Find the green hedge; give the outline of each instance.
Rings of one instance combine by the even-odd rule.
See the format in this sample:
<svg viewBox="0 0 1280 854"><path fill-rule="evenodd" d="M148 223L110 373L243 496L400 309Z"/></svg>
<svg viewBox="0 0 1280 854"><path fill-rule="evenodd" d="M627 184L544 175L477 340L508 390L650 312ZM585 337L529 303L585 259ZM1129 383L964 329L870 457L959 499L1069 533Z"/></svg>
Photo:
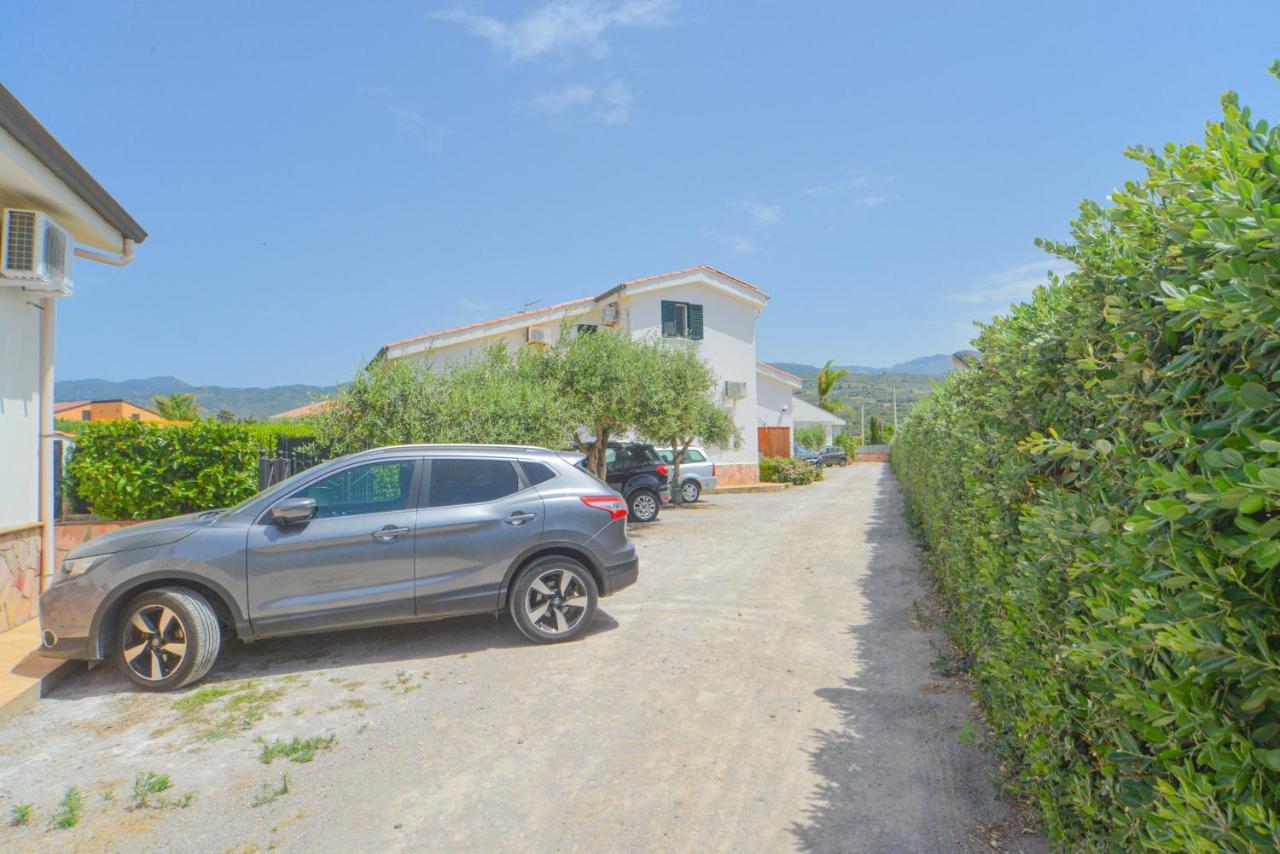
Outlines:
<svg viewBox="0 0 1280 854"><path fill-rule="evenodd" d="M273 454L282 435L298 441L308 435L296 425L248 425L201 421L186 425L158 426L126 420L103 422L85 422L75 426L75 447L67 465L66 484L67 493L104 519L155 519L182 513L232 505L257 492L257 464L260 449Z"/></svg>
<svg viewBox="0 0 1280 854"><path fill-rule="evenodd" d="M1017 774L1017 786L1039 804L1048 832L1069 847L1185 851L1280 850L1280 226L1280 132L1242 111L1228 94L1222 121L1208 124L1204 143L1130 152L1147 174L1113 194L1111 208L1083 203L1070 245L1044 244L1078 269L981 331L981 367L949 378L934 395L917 405L894 445L892 457L914 521L923 529L939 588L952 608L952 634L967 657L1000 752Z"/></svg>
<svg viewBox="0 0 1280 854"><path fill-rule="evenodd" d="M760 478L762 482L775 482L802 485L823 479L823 470L821 466L816 466L802 460L794 458L773 457L762 459L759 464Z"/></svg>

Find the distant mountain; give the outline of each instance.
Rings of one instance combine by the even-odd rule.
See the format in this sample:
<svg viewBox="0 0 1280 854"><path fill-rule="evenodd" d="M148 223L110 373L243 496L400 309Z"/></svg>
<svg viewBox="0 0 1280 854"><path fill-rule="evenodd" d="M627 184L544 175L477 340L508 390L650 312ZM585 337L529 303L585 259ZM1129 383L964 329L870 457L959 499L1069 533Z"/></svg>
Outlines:
<svg viewBox="0 0 1280 854"><path fill-rule="evenodd" d="M953 370L952 357L946 353L919 357L891 366L882 368L854 365L838 365L834 367L846 369L854 374L880 374L913 375L936 377L944 377ZM779 368L802 377L809 377L817 374L822 366L775 361L770 363Z"/></svg>
<svg viewBox="0 0 1280 854"><path fill-rule="evenodd" d="M331 396L337 391L335 386L294 385L246 388L191 385L171 375L143 379L132 379L116 382L100 379L61 380L55 383L55 402L82 400L124 399L137 405L154 408L152 398L182 392L195 394L198 405L211 415L223 409L231 410L237 417L260 419Z"/></svg>

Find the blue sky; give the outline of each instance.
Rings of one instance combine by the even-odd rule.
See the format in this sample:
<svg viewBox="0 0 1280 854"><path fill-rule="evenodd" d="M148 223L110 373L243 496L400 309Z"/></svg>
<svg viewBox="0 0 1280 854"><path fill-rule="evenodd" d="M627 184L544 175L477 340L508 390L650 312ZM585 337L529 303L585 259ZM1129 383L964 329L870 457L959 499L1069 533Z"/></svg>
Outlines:
<svg viewBox="0 0 1280 854"><path fill-rule="evenodd" d="M973 326L1025 294L1047 266L1034 237L1062 238L1081 197L1099 198L1139 172L1121 153L1126 145L1198 138L1222 91L1234 87L1259 115L1280 118L1280 86L1265 71L1280 51L1280 6L1273 2L881 3L700 0L547 0L427 3L40 3L0 30L6 84L151 232L132 266L121 271L81 262L75 296L59 311L59 377L118 379L171 373L194 383L241 385L339 382L386 341L603 290L622 280L707 262L756 284L773 296L759 324L759 354L773 360L883 364L965 346Z"/></svg>

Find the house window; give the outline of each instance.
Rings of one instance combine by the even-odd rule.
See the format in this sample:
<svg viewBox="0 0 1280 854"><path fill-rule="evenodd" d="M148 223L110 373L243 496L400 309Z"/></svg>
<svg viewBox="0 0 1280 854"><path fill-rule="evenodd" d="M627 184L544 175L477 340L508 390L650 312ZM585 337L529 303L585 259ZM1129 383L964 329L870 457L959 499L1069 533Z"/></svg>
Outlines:
<svg viewBox="0 0 1280 854"><path fill-rule="evenodd" d="M137 413L133 413L128 417L135 422L140 421L140 415Z"/></svg>
<svg viewBox="0 0 1280 854"><path fill-rule="evenodd" d="M703 305L663 300L661 304L662 337L681 337L699 340L703 338Z"/></svg>
<svg viewBox="0 0 1280 854"><path fill-rule="evenodd" d="M578 324L576 330L578 335L591 334L598 332L598 326L594 324Z"/></svg>
<svg viewBox="0 0 1280 854"><path fill-rule="evenodd" d="M81 411L81 421L88 421L92 420L92 416L91 411L86 409Z"/></svg>

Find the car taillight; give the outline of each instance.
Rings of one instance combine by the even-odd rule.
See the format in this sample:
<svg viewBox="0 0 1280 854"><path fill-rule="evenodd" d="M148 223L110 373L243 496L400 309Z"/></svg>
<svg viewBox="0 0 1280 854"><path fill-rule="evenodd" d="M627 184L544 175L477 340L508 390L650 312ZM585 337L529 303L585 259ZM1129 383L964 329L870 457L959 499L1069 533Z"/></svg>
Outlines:
<svg viewBox="0 0 1280 854"><path fill-rule="evenodd" d="M663 476L668 476L668 467L664 464L660 464L655 467L655 472Z"/></svg>
<svg viewBox="0 0 1280 854"><path fill-rule="evenodd" d="M592 496L581 496L580 500L589 507L607 512L613 520L623 519L629 514L625 500L621 496L613 495L594 495Z"/></svg>

